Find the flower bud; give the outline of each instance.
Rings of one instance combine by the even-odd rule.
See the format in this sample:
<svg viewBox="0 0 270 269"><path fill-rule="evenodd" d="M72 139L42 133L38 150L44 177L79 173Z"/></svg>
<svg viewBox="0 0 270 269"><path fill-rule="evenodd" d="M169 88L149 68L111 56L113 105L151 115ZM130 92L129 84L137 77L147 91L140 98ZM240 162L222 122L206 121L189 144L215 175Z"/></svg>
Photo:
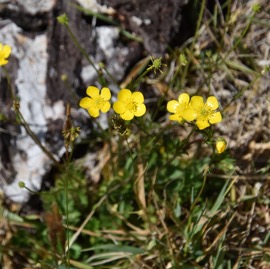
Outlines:
<svg viewBox="0 0 270 269"><path fill-rule="evenodd" d="M220 154L225 151L226 147L227 147L227 143L225 139L223 138L218 138L216 142L216 149L218 154Z"/></svg>

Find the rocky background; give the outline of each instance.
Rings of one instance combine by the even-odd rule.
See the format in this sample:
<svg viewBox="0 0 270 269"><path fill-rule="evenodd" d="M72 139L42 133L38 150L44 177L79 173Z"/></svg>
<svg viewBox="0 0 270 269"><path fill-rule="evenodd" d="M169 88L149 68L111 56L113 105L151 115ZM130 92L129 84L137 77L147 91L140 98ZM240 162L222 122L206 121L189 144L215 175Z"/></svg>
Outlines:
<svg viewBox="0 0 270 269"><path fill-rule="evenodd" d="M20 107L22 114L34 133L40 140L45 148L54 154L54 159L60 162L65 151L62 133L65 120L65 108L67 103L71 103L71 113L74 125L82 127L81 137L88 137L95 125L86 112L78 106L79 99L85 95L85 90L88 85L99 86L97 73L74 44L65 27L57 22L57 16L67 13L69 26L97 69L102 62L116 81L120 84L124 81L132 68L150 55L157 57L164 56L167 50L181 45L192 37L195 31L200 5L195 4L199 1L179 0L67 0L0 0L0 42L12 46L12 53L9 62L5 67L9 76L9 80L1 67L0 72L0 145L1 160L0 165L0 190L11 200L22 203L28 199L28 192L18 187L18 181L24 181L32 190L39 190L44 178L48 179L54 166L52 161L39 147L16 121L9 84L10 83L20 101ZM214 73L211 79L211 90L218 98L221 103L222 109L226 109L226 116L219 128L218 132L228 140L231 152L237 160L239 174L250 174L254 167L258 168L267 166L270 152L270 124L269 119L270 109L269 72L257 81L255 72L250 72L249 65L259 73L269 64L270 42L269 29L262 24L253 23L245 36L245 44L244 53L257 56L247 61L232 50L229 57L231 77L221 68ZM253 0L233 2L236 26L230 30L230 37L224 41L229 50L234 41L229 39L238 36L245 28L253 6L257 1ZM210 28L203 32L195 44L201 51L214 47L219 36L213 36ZM90 178L98 180L97 152L87 152L87 165L92 173ZM259 0L263 10L257 14L259 19L267 24L270 18L270 3L266 0ZM207 9L204 16L212 16L217 0L207 0ZM201 85L201 75L194 72L193 85ZM115 94L119 89L114 85L108 85ZM106 121L100 116L99 124L106 127ZM231 102L238 93L242 94L237 101ZM155 91L141 88L148 94ZM225 0L219 0L220 8ZM222 11L226 14L226 6Z"/></svg>
<svg viewBox="0 0 270 269"><path fill-rule="evenodd" d="M196 19L196 12L188 0L134 1L114 0L73 0L0 0L0 42L10 45L12 49L12 55L6 68L9 74L11 84L20 100L20 108L22 113L32 130L46 148L53 153L56 160L60 160L64 152L62 133L65 117L65 105L70 101L72 108L71 113L76 126L89 125L89 131L92 127L86 112L78 108L78 101L84 95L87 85L97 85L97 75L94 69L84 58L82 54L74 44L64 26L58 23L56 17L66 12L69 20L69 26L96 66L101 62L105 64L110 72L117 81L121 82L131 67L148 55L163 56L168 46L173 47L179 45L192 35L195 27ZM0 141L1 162L0 167L0 189L12 200L16 202L25 202L28 198L28 193L18 187L18 181L24 181L30 189L39 190L43 177L51 170L52 162L34 141L27 134L24 128L16 124L12 98L5 73L1 69L0 88L0 112L1 116ZM95 16L90 16L89 13L93 14L97 13L109 16L114 23L104 21ZM133 38L127 38L121 29L133 34ZM95 152L90 159L95 159ZM113 91L118 91L112 86Z"/></svg>

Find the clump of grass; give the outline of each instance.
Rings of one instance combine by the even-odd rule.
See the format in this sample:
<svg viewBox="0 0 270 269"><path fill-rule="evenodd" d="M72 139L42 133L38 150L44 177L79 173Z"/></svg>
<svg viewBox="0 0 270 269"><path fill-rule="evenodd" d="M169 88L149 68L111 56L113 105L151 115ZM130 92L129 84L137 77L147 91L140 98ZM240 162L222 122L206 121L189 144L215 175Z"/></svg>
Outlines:
<svg viewBox="0 0 270 269"><path fill-rule="evenodd" d="M5 232L1 249L1 264L21 264L26 268L226 268L268 268L270 256L269 247L269 163L263 158L269 148L264 146L268 133L257 134L255 130L245 136L253 119L260 113L249 105L254 99L262 112L266 110L258 94L264 94L264 84L268 69L256 63L256 49L252 45L251 39L258 27L263 35L270 28L263 16L266 11L237 2L227 1L224 6L216 5L212 14L205 7L205 1L202 1L196 32L193 38L181 47L174 49L162 59L147 58L136 66L126 78L114 104L110 104L111 92L107 87L111 77L105 67L98 71L99 84L87 89L87 96L81 100L80 106L88 110L92 120L99 126L90 140L80 136L78 127L73 124L69 106L67 104L67 118L63 131L66 153L63 165L58 163L54 187L39 193L45 209L36 215L19 216L16 209L2 207L2 226ZM72 160L73 151L80 144L88 149L95 148L98 156L95 171L88 171L84 159ZM57 20L66 27L74 43L88 60L87 55L69 28L67 16L61 16ZM103 129L96 120L100 113L106 113L109 124L108 129ZM156 98L148 99L145 85L152 88ZM26 122L21 122L35 141L39 143ZM260 138L246 142L245 138L255 134ZM87 179L87 175L97 176L97 183ZM245 110L239 110L244 102ZM259 155L260 164L254 157ZM18 104L15 111L20 114ZM228 142L227 151L224 140ZM265 3L266 10L270 7Z"/></svg>

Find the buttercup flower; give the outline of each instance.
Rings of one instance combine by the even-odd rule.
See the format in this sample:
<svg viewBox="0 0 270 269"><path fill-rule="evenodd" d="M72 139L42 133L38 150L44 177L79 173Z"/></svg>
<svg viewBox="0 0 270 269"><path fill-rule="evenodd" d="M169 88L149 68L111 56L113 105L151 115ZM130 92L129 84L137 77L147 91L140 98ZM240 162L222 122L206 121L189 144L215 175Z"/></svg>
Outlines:
<svg viewBox="0 0 270 269"><path fill-rule="evenodd" d="M201 96L193 96L190 101L190 105L192 109L192 114L194 110L195 110L197 114L196 117L196 124L200 130L204 129L210 126L210 124L214 124L222 121L222 117L220 112L216 112L216 110L219 106L217 99L213 96L208 97L208 98L205 104Z"/></svg>
<svg viewBox="0 0 270 269"><path fill-rule="evenodd" d="M181 123L185 120L188 121L193 121L196 117L196 111L190 107L189 102L190 102L190 98L188 94L187 93L183 93L179 95L178 100L172 100L167 103L167 109L170 113L174 113L174 114L169 116L169 119L173 121L177 121Z"/></svg>
<svg viewBox="0 0 270 269"><path fill-rule="evenodd" d="M140 92L133 92L133 94L130 90L126 89L121 89L119 93L118 94L118 100L113 104L113 108L116 113L119 114L122 119L127 120L131 120L135 117L133 116L139 117L145 114L146 110L146 106L144 104L144 97L142 93Z"/></svg>
<svg viewBox="0 0 270 269"><path fill-rule="evenodd" d="M111 97L111 93L109 89L110 88L102 88L101 91L96 87L94 86L89 86L86 91L86 92L89 97L85 97L80 100L79 106L87 110L91 117L98 117L100 113L100 110L104 113L108 112L111 106L110 102L109 101Z"/></svg>
<svg viewBox="0 0 270 269"><path fill-rule="evenodd" d="M1 42L0 45L0 66L6 65L8 62L7 58L10 56L11 52L11 47L8 45L3 45Z"/></svg>
<svg viewBox="0 0 270 269"><path fill-rule="evenodd" d="M227 146L227 143L225 139L223 138L218 138L216 142L216 147L217 153L222 154L220 153L224 152Z"/></svg>

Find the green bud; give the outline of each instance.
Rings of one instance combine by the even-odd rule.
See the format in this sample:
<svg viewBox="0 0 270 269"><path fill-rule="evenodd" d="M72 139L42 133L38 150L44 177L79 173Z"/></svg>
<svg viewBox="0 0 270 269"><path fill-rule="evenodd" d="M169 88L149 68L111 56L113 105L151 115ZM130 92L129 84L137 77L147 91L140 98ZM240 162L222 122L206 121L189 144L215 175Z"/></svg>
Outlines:
<svg viewBox="0 0 270 269"><path fill-rule="evenodd" d="M255 13L259 13L261 10L261 5L257 3L253 5L252 8L253 12Z"/></svg>
<svg viewBox="0 0 270 269"><path fill-rule="evenodd" d="M220 154L226 150L227 144L226 140L224 138L220 137L216 140L216 150L218 154Z"/></svg>
<svg viewBox="0 0 270 269"><path fill-rule="evenodd" d="M105 64L103 62L99 62L98 66L99 66L100 69L104 69L105 68Z"/></svg>
<svg viewBox="0 0 270 269"><path fill-rule="evenodd" d="M270 71L270 66L265 66L261 72L262 75L264 75Z"/></svg>
<svg viewBox="0 0 270 269"><path fill-rule="evenodd" d="M179 60L182 66L185 66L187 64L187 60L184 54L182 52L179 57Z"/></svg>
<svg viewBox="0 0 270 269"><path fill-rule="evenodd" d="M21 180L18 184L19 187L21 188L25 188L25 183L22 181Z"/></svg>
<svg viewBox="0 0 270 269"><path fill-rule="evenodd" d="M62 74L61 77L62 82L63 81L67 81L68 80L68 76L66 74Z"/></svg>
<svg viewBox="0 0 270 269"><path fill-rule="evenodd" d="M161 56L160 58L153 59L152 56L150 59L152 63L147 69L149 71L153 69L154 69L154 73L156 74L156 71L161 71L159 72L163 73L161 69L159 69L163 66L162 65L166 66L164 65L166 64L162 64L162 60Z"/></svg>
<svg viewBox="0 0 270 269"><path fill-rule="evenodd" d="M66 14L65 13L57 17L58 22L63 25L68 25L68 18Z"/></svg>

